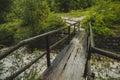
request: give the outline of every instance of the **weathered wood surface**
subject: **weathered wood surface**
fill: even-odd
[[[85,31],[81,31],[83,32],[77,34],[73,39],[69,45],[59,54],[53,62],[51,66],[44,72],[42,76],[42,80],[85,80],[83,76],[84,75],[84,71],[86,62],[87,52],[86,53],[87,49],[87,33],[86,35]]]
[[[118,54],[105,50],[98,48],[94,47],[90,47],[92,48],[92,52],[95,53],[105,56],[110,58],[115,59],[120,61],[120,54]]]

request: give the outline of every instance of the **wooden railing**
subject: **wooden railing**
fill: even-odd
[[[105,50],[101,49],[96,47],[95,44],[92,30],[92,26],[90,22],[89,25],[89,27],[87,40],[88,52],[88,54],[85,68],[84,77],[92,76],[93,77],[91,70],[90,60],[91,58],[91,54],[95,53],[98,54],[111,58],[116,60],[120,61],[120,54],[118,54]]]
[[[95,45],[100,48],[102,49],[109,50],[113,52],[115,52],[119,54],[120,52],[120,36],[114,36],[116,37],[112,36],[105,37],[103,36],[97,36],[99,37],[95,37]]]
[[[77,22],[73,24],[68,25],[70,26],[62,27],[60,28],[46,33],[33,37],[31,37],[31,38],[20,41],[20,42],[11,48],[7,51],[1,54],[0,55],[0,60],[4,59],[5,58],[9,55],[13,53],[11,52],[13,52],[23,46],[33,42],[36,40],[40,39],[40,38],[44,37],[46,41],[46,51],[42,54],[41,54],[36,58],[29,63],[25,66],[14,73],[10,76],[5,79],[8,80],[12,80],[17,77],[17,76],[23,72],[31,66],[40,59],[44,56],[46,55],[47,57],[46,56],[47,62],[47,67],[50,67],[51,64],[50,59],[50,50],[62,42],[68,38],[67,42],[68,40],[68,44],[69,43],[71,39],[71,34],[72,32],[75,36],[76,30],[76,26],[77,28],[76,24],[80,24],[80,22]],[[52,45],[49,44],[49,35],[56,33],[56,32],[64,30],[65,29],[67,29],[67,35],[58,41],[56,42]],[[71,30],[71,26],[74,26],[73,30],[72,28]]]
[[[113,52],[112,52],[98,48],[95,46],[94,41],[93,35],[92,28],[91,24],[88,25],[90,25],[90,29],[91,43],[91,51],[92,53],[96,53],[110,58],[115,59],[120,61],[120,55]]]
[[[14,73],[10,76],[5,79],[8,80],[12,80],[17,77],[17,76],[23,72],[31,66],[41,58],[46,55],[47,57],[46,56],[47,62],[47,67],[50,67],[51,66],[50,57],[50,50],[54,48],[56,46],[62,42],[66,39],[68,38],[67,42],[68,40],[68,44],[69,43],[71,39],[71,32],[73,32],[75,36],[76,30],[76,25],[81,23],[79,22],[75,22],[77,23],[71,24],[68,26],[57,29],[43,34],[27,39],[20,42],[10,49],[4,53],[2,54],[0,54],[0,60],[4,59],[5,57],[6,59],[6,56],[10,55],[12,52],[18,49],[22,46],[26,45],[35,41],[36,40],[41,38],[44,37],[46,41],[46,51],[42,54],[41,54],[36,58],[29,63],[27,65],[20,69],[16,72]],[[87,59],[85,68],[85,72],[84,76],[86,77],[91,75],[90,66],[90,61],[92,52],[93,53],[95,53],[105,56],[118,60],[120,60],[120,55],[114,53],[109,51],[103,50],[99,48],[96,47],[94,43],[94,39],[92,30],[92,26],[90,22],[89,25],[89,30],[87,32],[87,54],[88,52],[87,57]],[[67,29],[67,35],[58,41],[56,42],[52,45],[49,44],[49,35],[56,33],[56,32],[64,30],[65,29]],[[73,26],[75,27],[71,29],[71,26]]]

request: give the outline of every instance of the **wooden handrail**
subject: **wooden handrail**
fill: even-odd
[[[24,46],[24,45],[29,43],[42,37],[52,34],[61,30],[65,29],[67,27],[61,27],[63,28],[59,28],[59,29],[48,32],[37,36],[29,38],[30,39],[26,39],[21,41],[17,44],[4,53],[2,54],[0,54],[0,60],[4,58],[10,54],[14,51],[18,49],[19,47]]]
[[[73,30],[74,34],[76,30],[75,29],[76,26],[74,25],[78,23],[75,23],[70,25],[69,26],[63,27],[60,28],[52,31],[50,31],[46,33],[33,37],[31,37],[31,38],[20,41],[20,42],[11,48],[7,51],[2,54],[0,54],[0,60],[4,59],[5,57],[9,55],[14,51],[21,47],[22,46],[23,46],[32,42],[36,40],[41,38],[42,37],[46,37],[46,42],[47,40],[46,44],[47,42],[46,48],[47,52],[46,50],[45,53],[41,54],[36,58],[29,63],[27,65],[20,69],[16,72],[14,73],[10,76],[5,79],[8,80],[12,80],[17,77],[17,76],[23,72],[31,66],[41,58],[46,55],[47,55],[47,64],[49,68],[50,64],[50,49],[54,48],[56,46],[67,38],[68,38],[68,42],[70,39],[70,35],[71,35],[70,31],[71,29],[70,28],[73,24],[74,26],[74,32]],[[49,40],[48,39],[49,35],[57,32],[67,28],[68,27],[68,35],[64,37],[63,38],[52,45],[50,47],[49,43]]]
[[[91,22],[89,22],[89,26],[90,38],[91,45],[92,47],[95,46],[94,41],[92,28]]]
[[[32,66],[30,65],[32,65],[36,62],[46,54],[46,52],[44,53],[41,55],[41,54],[35,59],[25,66],[17,71],[17,72],[14,73],[10,76],[5,79],[7,80],[12,80],[20,74],[30,67]]]
[[[62,39],[58,41],[52,45],[51,44],[50,49],[54,48],[56,46],[69,37],[67,36],[69,35],[66,36]]]
[[[89,29],[90,33],[90,37],[91,47],[91,51],[92,53],[96,53],[110,58],[115,59],[120,61],[120,55],[116,54],[116,53],[105,50],[95,47],[93,35],[91,23],[89,23],[90,31]]]
[[[90,63],[91,57],[91,46],[94,46],[94,42],[92,29],[91,22],[89,22],[88,26],[89,24],[89,29],[87,33],[88,33],[87,40],[87,51],[88,55],[87,53],[87,59],[84,72],[84,76],[85,78],[89,76],[90,74],[91,76],[91,67]]]
[[[120,61],[120,55],[113,52],[112,52],[105,50],[95,47],[90,47],[92,48],[92,52],[95,53],[105,56],[110,58],[115,59]]]
[[[16,72],[14,73],[10,76],[5,79],[8,80],[12,80],[13,79],[20,74],[26,70],[36,62],[41,58],[44,56],[46,56],[44,55],[48,52],[44,52],[46,53],[41,54],[35,59],[25,66]],[[57,42],[50,46],[50,49],[54,48],[54,47],[60,43],[68,37],[69,36],[65,36],[65,37]]]
[[[92,73],[90,69],[91,65],[90,64],[91,54],[94,53],[102,55],[110,58],[115,59],[119,61],[120,61],[120,55],[113,52],[112,52],[105,50],[95,47],[94,39],[93,35],[91,22],[89,22],[89,31],[88,29],[89,33],[87,41],[88,43],[87,44],[88,48],[88,52],[86,64],[84,73],[84,77],[86,77],[90,76],[91,78],[91,73]]]

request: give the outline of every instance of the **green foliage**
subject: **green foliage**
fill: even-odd
[[[31,37],[31,31],[30,27],[22,27],[18,29],[17,28],[17,32],[16,30],[14,37],[15,37],[15,43],[21,42],[20,41],[28,38]]]
[[[120,2],[113,2],[115,3],[111,3],[110,6],[111,8],[110,9],[112,16],[111,17],[113,18],[108,18],[111,23],[114,24],[120,24],[120,16],[119,18],[120,14]]]
[[[4,47],[5,46],[11,46],[9,45],[14,44],[15,40],[16,31],[19,30],[18,28],[21,24],[20,20],[19,22],[10,22],[3,24],[0,25],[0,46]]]
[[[2,27],[0,27],[0,46],[2,47],[6,45],[8,46],[14,42],[14,35],[13,31],[9,30],[9,29]]]
[[[13,3],[12,3],[10,11],[7,16],[6,19],[8,22],[12,22],[20,20],[23,18],[23,14],[24,10],[25,7],[23,3],[26,1],[24,0],[13,0]]]
[[[106,36],[114,34],[112,33],[111,32],[107,25],[104,21],[103,19],[104,19],[103,15],[102,14],[98,14],[91,17],[91,16],[86,17],[83,21],[83,27],[84,25],[87,30],[89,25],[88,24],[90,21],[92,23],[92,27],[95,35],[100,35],[98,36],[102,35]]]
[[[7,29],[14,32],[15,33],[11,35],[14,37],[13,40],[9,40],[12,44],[13,42],[17,43],[22,40],[29,38],[33,36],[38,35],[51,30],[56,29],[60,27],[64,26],[64,24],[61,18],[57,16],[53,13],[50,13],[48,5],[46,1],[44,0],[40,1],[42,0],[37,1],[39,0],[13,0],[13,2],[11,10],[9,14],[7,15],[6,20],[9,21],[5,24],[3,24],[5,29]],[[3,30],[2,28],[1,31]],[[2,35],[4,34],[3,32]]]
[[[58,28],[66,26],[65,25],[65,24],[62,19],[53,13],[50,13],[48,17],[49,18],[47,18],[44,20],[40,22],[40,26],[37,26],[35,29],[36,35],[38,35],[49,31],[54,30]],[[31,37],[31,32],[32,34],[31,29],[31,27],[29,26],[25,26],[23,27],[19,27],[19,29],[17,29],[16,33],[15,31],[15,41],[16,43],[20,41],[28,38]]]
[[[4,26],[5,29],[12,32],[13,34],[10,35],[14,36],[14,40],[9,40],[12,44],[13,41],[17,42],[16,43],[24,39],[37,35],[41,34],[45,32],[65,26],[65,24],[60,17],[59,17],[53,13],[50,13],[50,11],[49,6],[50,6],[52,11],[59,12],[66,12],[70,11],[71,12],[67,14],[68,16],[71,15],[75,17],[85,16],[85,20],[84,18],[83,23],[86,27],[87,25],[87,24],[90,20],[92,23],[93,29],[96,35],[110,35],[111,33],[110,28],[113,27],[114,24],[120,24],[120,4],[119,6],[120,2],[117,0],[62,0],[64,1],[58,0],[18,0],[1,0],[0,3],[3,5],[0,5],[0,19],[2,24],[4,21],[8,21]],[[3,31],[5,30],[1,29],[1,32]],[[88,7],[92,6],[93,7],[89,8]],[[0,33],[3,35],[5,33]],[[87,7],[89,9],[86,9]],[[3,8],[4,6],[4,10]],[[66,14],[65,15],[66,17]]]
[[[0,23],[4,23],[5,21],[5,17],[7,13],[8,12],[9,12],[11,4],[12,4],[12,0],[0,0]]]
[[[47,16],[49,12],[49,10],[47,9],[49,9],[46,2],[45,1],[35,0],[27,0],[24,2],[25,6],[25,7],[23,15],[23,23],[26,25],[34,25],[39,23],[39,20],[44,20]]]
[[[40,77],[38,75],[37,69],[33,69],[28,73],[30,74],[26,73],[25,74],[23,77],[20,77],[24,79],[22,80],[40,80]],[[18,78],[18,80],[19,80],[19,79]]]
[[[0,0],[0,5],[1,3],[0,8],[0,10],[3,11],[8,11],[9,9],[10,3],[11,5],[11,0]]]
[[[25,7],[23,15],[23,24],[25,25],[29,25],[31,28],[31,36],[33,36],[37,35],[36,30],[37,28],[40,24],[40,22],[46,19],[49,13],[49,8],[46,1],[36,0],[26,0],[24,4],[25,4]]]
[[[41,23],[41,29],[40,33],[47,32],[51,30],[54,30],[58,28],[63,27],[65,26],[65,22],[63,22],[63,20],[59,17],[53,13],[50,13],[47,19]],[[39,28],[38,30],[40,30]]]
[[[40,1],[42,0],[13,0],[12,8],[10,12],[7,16],[7,21],[14,22],[20,22],[20,23],[18,27],[20,28],[19,29],[17,28],[16,32],[15,33],[15,42],[19,42],[21,40],[28,38],[32,36],[34,36],[38,34],[40,30],[38,30],[41,23],[42,22],[48,17],[49,13],[49,8],[47,2],[44,0]],[[21,26],[23,27],[19,27],[19,26]]]
[[[37,57],[40,53],[40,49],[39,51],[36,47],[33,52]]]
[[[102,35],[110,35],[110,30],[104,21],[104,15],[102,14],[99,14],[95,15],[93,19],[96,21],[92,24],[94,25],[93,28],[95,34]]]
[[[117,5],[120,3],[114,3],[110,1],[100,1],[99,5],[97,5],[87,10],[89,10],[89,13],[83,21],[84,26],[89,26],[85,24],[89,23],[87,22],[92,22],[92,24],[95,35],[105,35],[103,36],[112,35],[113,34],[110,29],[112,26],[113,28],[113,25],[117,23],[118,24],[119,24],[119,20],[120,20],[119,16],[120,16],[118,13],[120,12],[120,5]],[[116,8],[117,6],[117,10]]]
[[[68,12],[69,10],[69,8],[70,0],[62,0],[64,1],[58,0],[54,0],[54,3],[52,9],[53,7],[55,11],[60,12]]]
[[[72,10],[84,9],[90,7],[92,4],[92,0],[61,0],[63,1],[59,0],[53,0],[51,3],[51,8],[53,11],[60,12],[68,12]]]
[[[40,1],[42,0],[13,0],[12,8],[9,14],[8,14],[6,19],[8,20],[6,21],[13,22],[19,22],[21,23],[15,26],[19,28],[17,28],[14,37],[15,35],[15,43],[16,43],[24,39],[28,38],[32,36],[34,36],[38,34],[40,30],[36,30],[39,29],[40,23],[45,20],[46,20],[47,16],[48,18],[49,12],[49,8],[47,2],[44,0]],[[10,25],[9,26],[10,28]],[[20,27],[21,26],[23,27]]]

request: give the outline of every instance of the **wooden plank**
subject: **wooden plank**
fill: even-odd
[[[51,73],[52,70],[53,72],[53,69],[57,67],[58,64],[62,58],[62,57],[66,55],[67,54],[65,54],[67,50],[69,47],[67,47],[71,45],[69,45],[65,47],[61,52],[61,54],[60,52],[58,56],[57,54],[57,56],[53,62],[52,62],[50,67],[44,71],[43,75],[41,79],[45,80],[44,79],[44,77],[47,75]],[[44,76],[44,75],[45,75],[45,76]]]
[[[86,41],[87,36],[85,36],[85,32],[83,30],[83,33],[82,31],[80,35],[80,33],[75,36],[68,47],[68,48],[63,50],[62,53],[59,54],[57,58],[54,60],[60,60],[55,63],[43,73],[42,77],[42,80],[82,80],[84,79],[83,76],[86,62],[87,42],[86,43],[87,39]],[[61,59],[58,58],[60,57],[61,58]],[[58,64],[56,65],[54,64]],[[62,55],[60,56],[59,55]]]
[[[101,55],[115,59],[120,61],[120,55],[109,51],[98,48],[94,47],[91,47],[93,53],[97,53]]]
[[[48,68],[50,69],[48,69],[42,74],[45,75],[49,74],[50,70],[51,72],[56,66],[57,68],[58,63],[59,65],[60,59],[61,61],[64,55],[65,57],[68,50],[69,50],[72,44],[70,44],[62,50],[60,54],[59,52],[59,54],[52,63],[52,65]],[[78,34],[74,37],[76,38]],[[79,37],[81,34],[80,32],[80,34]]]
[[[54,68],[53,72],[49,75],[48,79],[53,80],[58,80],[59,76],[62,72],[66,64],[67,59],[68,60],[70,53],[73,49],[73,45],[71,48],[71,44],[70,46],[65,54],[67,54],[63,57],[62,55],[63,58],[57,66],[58,67]],[[70,49],[70,50],[69,51],[69,49]]]

